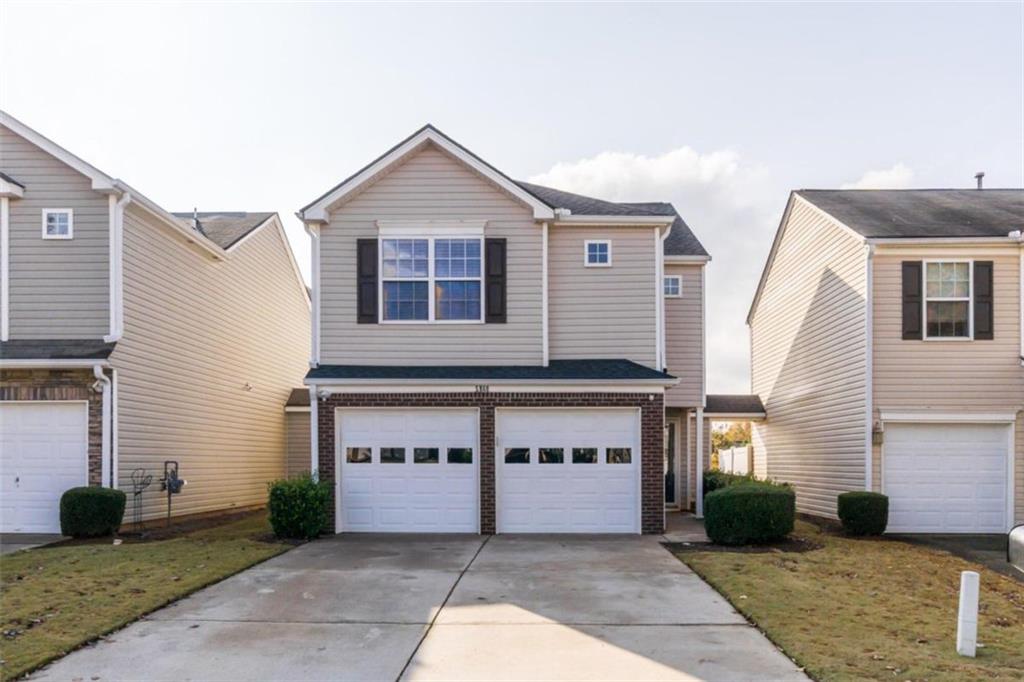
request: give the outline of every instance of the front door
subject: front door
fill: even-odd
[[[664,446],[664,473],[665,495],[665,507],[678,508],[680,503],[679,498],[676,452],[676,423],[669,423],[665,425]]]

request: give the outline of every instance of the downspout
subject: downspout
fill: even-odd
[[[93,385],[94,390],[102,393],[101,442],[101,486],[112,487],[111,474],[111,379],[107,377],[101,364],[95,364],[92,369],[97,381]]]
[[[311,442],[310,463],[310,473],[314,480],[319,480],[318,425],[318,390],[316,385],[309,385],[310,401],[310,438]]]
[[[9,197],[4,196],[0,198],[0,341],[9,341],[9,259],[10,255],[9,244]]]
[[[864,490],[871,492],[873,488],[873,409],[874,405],[873,384],[873,259],[875,248],[873,244],[865,244],[865,312],[865,390],[866,418]]]
[[[1019,319],[1019,336],[1020,346],[1019,353],[1021,366],[1024,366],[1024,230],[1015,230],[1007,235],[1012,239],[1017,239],[1019,246],[1019,295],[1018,299]]]
[[[696,490],[695,517],[699,518],[703,518],[703,502],[704,496],[703,485],[704,463],[704,448],[703,443],[704,421],[703,406],[697,406],[696,411],[695,422],[696,470],[695,474]]]
[[[320,240],[319,227],[309,222],[303,221],[304,228],[311,240],[311,280],[312,296],[311,304],[312,308],[311,323],[311,355],[309,363],[311,367],[317,367],[320,363],[320,253]],[[296,214],[301,220],[302,214]]]
[[[549,294],[548,285],[548,255],[549,223],[545,220],[542,224],[542,351],[543,367],[549,366],[549,303],[548,298]]]
[[[103,339],[107,342],[118,342],[123,335],[124,327],[123,288],[123,236],[124,214],[125,209],[132,200],[130,192],[124,191],[119,199],[115,202],[112,194],[110,198],[111,209],[110,226],[110,253],[109,262],[110,298],[110,334]]]
[[[657,258],[656,295],[658,310],[657,320],[658,334],[658,343],[657,356],[658,364],[657,369],[662,372],[667,370],[666,323],[664,289],[665,263],[664,258],[665,242],[672,230],[672,223],[665,230],[656,240]]]

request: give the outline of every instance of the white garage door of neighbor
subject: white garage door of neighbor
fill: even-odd
[[[442,410],[354,409],[337,412],[340,471],[340,532],[479,532],[478,453],[478,415],[476,410]]]
[[[640,451],[639,442],[639,411],[635,409],[498,410],[496,434],[497,512],[497,531],[509,533],[637,533],[640,529],[639,494]]]
[[[1003,533],[1008,529],[1008,461],[1010,426],[998,424],[893,424],[885,424],[883,452],[883,489],[890,499],[888,532],[953,533]]]
[[[0,532],[55,533],[60,532],[59,501],[63,492],[73,487],[86,485],[88,480],[87,407],[84,402],[39,402],[0,403]]]

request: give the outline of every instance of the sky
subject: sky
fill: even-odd
[[[708,272],[708,392],[748,392],[749,358],[746,314],[790,189],[807,188],[971,187],[982,169],[989,187],[1024,187],[1024,3],[770,3],[488,4],[196,3],[56,3],[4,0],[0,5],[0,107],[110,175],[122,178],[167,209],[278,211],[307,280],[310,245],[294,212],[428,121],[514,178],[620,201],[671,201],[713,256]]]

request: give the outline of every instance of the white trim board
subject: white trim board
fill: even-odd
[[[1015,412],[997,413],[944,412],[910,411],[880,411],[880,421],[885,422],[918,423],[973,423],[982,424],[986,423],[1007,424],[1015,424],[1017,416]]]

